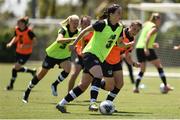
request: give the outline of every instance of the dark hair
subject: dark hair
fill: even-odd
[[[91,17],[86,15],[82,16],[81,15],[80,23],[82,23],[84,18],[85,18],[91,21]]]
[[[130,26],[134,26],[135,25],[139,26],[140,29],[142,29],[142,23],[139,21],[133,21],[130,25]]]
[[[111,13],[114,13],[117,9],[121,8],[119,9],[122,9],[120,5],[116,4],[114,4],[110,5],[104,12],[103,15],[98,18],[100,19],[104,19],[109,18]]]
[[[28,25],[29,21],[29,19],[26,15],[26,17],[21,18],[16,22],[21,22],[25,24],[26,25]]]

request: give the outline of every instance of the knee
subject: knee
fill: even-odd
[[[115,85],[116,87],[120,89],[124,86],[124,82],[122,81],[118,81]]]
[[[114,89],[114,85],[110,84],[112,85],[109,84],[105,86],[105,89],[108,91],[112,91]]]
[[[82,91],[85,91],[88,87],[90,85],[85,85],[87,84],[80,83],[79,86]]]

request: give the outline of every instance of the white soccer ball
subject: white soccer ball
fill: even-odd
[[[112,114],[115,110],[115,107],[112,101],[106,100],[104,101],[103,101],[100,103],[99,110],[101,114],[108,115]]]
[[[165,87],[163,83],[161,83],[160,86],[160,92],[163,93],[163,94],[168,92],[166,89],[165,91]]]

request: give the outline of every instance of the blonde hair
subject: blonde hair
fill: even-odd
[[[67,18],[61,22],[60,23],[61,26],[65,26],[68,25],[71,20],[79,20],[79,16],[74,14],[75,15],[72,15]]]
[[[150,17],[149,21],[154,22],[158,19],[160,18],[160,14],[158,13],[152,13],[151,17]]]

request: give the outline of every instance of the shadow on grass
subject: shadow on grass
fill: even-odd
[[[6,90],[4,91],[11,92],[25,92],[25,89],[22,90],[18,89],[20,90],[14,89],[16,90],[12,89],[14,90]],[[42,92],[42,90],[33,90],[30,92]]]
[[[103,115],[106,116],[134,116],[142,114],[151,114],[153,113],[143,112],[131,112],[121,111],[117,111],[115,112],[111,115]],[[98,116],[103,114],[97,114],[93,113],[89,115],[98,115]]]

